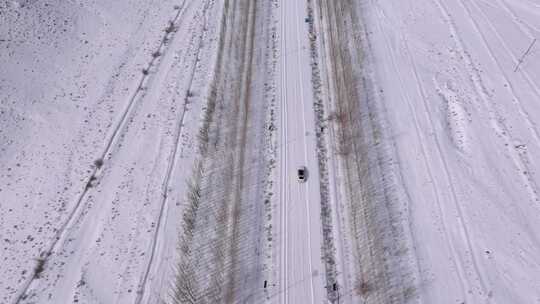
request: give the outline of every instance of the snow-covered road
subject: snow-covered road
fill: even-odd
[[[322,237],[319,178],[316,146],[310,59],[307,19],[307,7],[305,1],[281,1],[279,19],[281,28],[279,78],[278,86],[280,93],[280,146],[280,187],[281,241],[280,285],[282,286],[281,303],[322,303],[325,294],[321,256]],[[298,181],[297,170],[301,165],[307,168],[307,180],[304,184]]]

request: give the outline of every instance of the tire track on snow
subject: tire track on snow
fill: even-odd
[[[390,47],[387,47],[391,44],[387,35],[384,35],[385,45],[389,54],[391,54],[391,61],[399,81],[400,91],[402,91],[413,120],[416,134],[422,155],[422,158],[427,169],[428,176],[433,182],[433,188],[438,209],[439,216],[441,219],[442,229],[446,243],[450,250],[452,263],[455,268],[461,287],[461,296],[468,300],[467,294],[467,290],[470,290],[470,284],[466,278],[466,275],[458,256],[457,250],[451,240],[452,239],[448,231],[448,225],[446,217],[444,216],[445,212],[442,204],[440,191],[433,173],[433,170],[428,160],[427,149],[424,143],[425,141],[421,131],[421,127],[417,115],[411,102],[411,98],[405,89],[403,83],[403,78],[397,64],[397,60],[394,53]],[[383,20],[387,18],[378,9],[377,12],[379,15],[378,20]],[[379,22],[376,22],[380,32],[385,33]]]
[[[61,247],[66,234],[77,218],[85,204],[83,202],[90,189],[94,187],[98,176],[103,170],[103,162],[106,157],[111,155],[111,151],[125,126],[132,111],[137,101],[143,98],[138,98],[141,94],[144,83],[151,77],[147,71],[142,75],[134,92],[128,100],[126,106],[120,115],[120,117],[110,136],[107,140],[103,151],[96,161],[90,175],[86,180],[84,189],[75,200],[75,204],[64,223],[59,228],[53,240],[46,250],[42,251],[37,262],[39,266],[35,268],[41,271],[46,270],[48,258]],[[40,273],[35,272],[27,281],[17,295],[13,303],[17,304],[26,299],[29,295],[27,294],[36,280],[40,278]],[[166,31],[158,47],[157,52],[164,54],[168,49],[167,45],[170,39],[174,37],[174,31]],[[185,5],[188,0],[184,0],[173,19],[169,25],[172,30],[185,11]],[[152,56],[145,70],[148,71],[155,65],[155,62],[161,62],[160,58]]]
[[[138,288],[138,293],[135,302],[137,304],[141,303],[146,293],[146,288],[150,272],[153,265],[158,246],[158,242],[161,241],[161,234],[164,229],[163,218],[166,217],[166,213],[168,208],[168,193],[171,189],[171,178],[178,161],[178,151],[181,143],[180,141],[185,119],[185,115],[187,111],[186,107],[189,102],[190,97],[188,93],[191,90],[194,78],[197,71],[198,64],[194,64],[190,76],[188,83],[188,89],[184,97],[184,104],[182,113],[178,120],[178,126],[174,138],[174,145],[169,159],[165,178],[162,184],[162,199],[160,203],[160,208],[158,217],[156,223],[156,227],[150,248],[150,257]],[[195,62],[200,62],[200,52],[203,46],[204,39],[208,26],[207,12],[209,8],[209,3],[208,0],[204,4],[203,15],[204,20],[203,33],[199,38],[199,42],[195,56]]]

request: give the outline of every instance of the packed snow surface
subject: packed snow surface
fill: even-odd
[[[279,22],[280,30],[280,49],[279,82],[277,86],[280,91],[280,121],[281,129],[279,150],[280,174],[279,202],[281,257],[279,270],[281,286],[280,303],[321,303],[324,298],[324,281],[322,276],[321,249],[322,244],[321,233],[322,229],[321,220],[319,178],[315,140],[315,135],[311,130],[315,129],[308,29],[308,25],[304,21],[307,10],[306,3],[301,1],[285,1],[280,4]],[[299,182],[298,169],[304,166],[308,169],[305,182]]]
[[[190,105],[187,97],[195,95],[207,73],[215,44],[207,41],[215,37],[216,24],[204,25],[207,19],[218,20],[207,2],[191,1],[95,1],[91,2],[39,1],[9,1],[0,3],[1,62],[3,74],[0,78],[0,137],[0,233],[3,242],[0,267],[0,302],[65,303],[69,302],[128,303],[159,299],[168,292],[174,269],[180,199],[185,188],[186,172],[190,172],[201,104]]]
[[[402,180],[406,190],[410,225],[421,278],[419,293],[425,303],[536,303],[540,301],[540,192],[540,45],[534,42],[540,35],[540,5],[538,1],[522,0],[417,0],[389,1],[371,0],[364,3],[367,28],[371,45],[379,94],[384,103],[394,138]]]

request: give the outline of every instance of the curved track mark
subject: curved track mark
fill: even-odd
[[[89,190],[93,187],[98,175],[103,171],[102,166],[93,168],[85,182],[85,187],[75,200],[75,205],[71,210],[67,218],[57,231],[52,242],[40,255],[40,259],[45,267],[49,256],[60,248],[68,230],[78,218],[78,215],[85,204],[83,202]],[[113,147],[113,143],[118,139],[120,132],[126,124],[134,106],[140,94],[142,86],[146,82],[150,75],[144,73],[140,79],[135,91],[129,99],[123,111],[121,112],[120,117],[110,136],[107,140],[103,151],[99,157],[103,160],[110,153]],[[32,275],[27,281],[17,295],[13,303],[17,304],[26,299],[29,295],[27,294],[34,282],[40,278],[36,275]],[[166,32],[157,50],[163,53],[167,48],[167,41],[174,36],[174,31],[172,32]],[[171,23],[171,27],[176,24],[184,11],[186,0],[182,4]],[[146,69],[149,70],[155,63],[161,61],[156,57],[152,57]]]
[[[466,278],[465,270],[458,258],[457,250],[451,239],[451,237],[448,231],[448,225],[445,215],[444,217],[445,211],[441,199],[440,191],[433,173],[433,170],[429,162],[427,154],[427,149],[424,143],[425,141],[421,131],[421,127],[417,116],[411,101],[411,97],[407,94],[403,84],[403,78],[397,64],[397,60],[391,48],[388,48],[390,42],[387,36],[385,36],[385,46],[387,47],[389,55],[392,53],[391,60],[399,80],[400,91],[403,92],[404,96],[413,119],[417,138],[420,146],[420,150],[422,154],[422,158],[427,169],[428,176],[433,182],[433,192],[434,192],[440,218],[445,241],[450,250],[452,258],[452,262],[455,268],[461,287],[461,296],[468,300],[467,291],[471,289],[470,284]],[[385,18],[378,10],[379,16],[378,20],[384,20]],[[378,22],[379,32],[385,33]]]
[[[166,174],[162,186],[162,199],[160,203],[160,209],[156,224],[156,227],[150,248],[151,253],[140,283],[138,289],[138,293],[135,302],[137,304],[141,303],[146,293],[146,288],[148,280],[157,250],[158,241],[160,240],[160,233],[164,230],[163,219],[168,208],[168,193],[171,186],[171,178],[178,161],[178,149],[181,143],[180,139],[182,132],[185,118],[185,114],[187,111],[186,106],[190,98],[186,92],[184,99],[184,105],[182,113],[178,120],[178,126],[174,138],[174,145],[168,163]],[[197,70],[197,65],[195,64],[190,74],[190,78],[188,86],[188,92],[191,91],[192,84]],[[204,31],[200,38],[195,57],[197,62],[199,61],[200,51],[202,49],[203,43]],[[205,20],[203,28],[206,29],[208,21],[206,14],[209,2],[205,3],[203,14]]]

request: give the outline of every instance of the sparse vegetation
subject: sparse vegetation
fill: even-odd
[[[417,292],[417,291],[416,287],[412,286],[408,286],[404,291],[404,299],[408,301],[412,299],[416,296]]]
[[[201,100],[207,101],[202,110],[202,124],[197,134],[199,158],[192,178],[188,184],[188,192],[182,220],[183,230],[179,242],[179,262],[176,269],[177,273],[171,302],[176,304],[211,303],[235,303],[237,283],[235,277],[240,257],[247,263],[249,258],[238,252],[245,241],[242,237],[241,230],[248,229],[242,221],[243,217],[241,207],[240,189],[242,182],[244,158],[243,153],[245,145],[241,144],[239,137],[246,136],[242,132],[247,126],[238,126],[239,121],[246,110],[242,105],[242,87],[250,84],[239,82],[230,83],[239,90],[224,90],[230,80],[221,70],[229,66],[225,60],[230,53],[220,52],[217,58],[214,76],[210,83],[208,91],[201,92]],[[237,45],[243,47],[248,36],[243,31],[229,29],[224,35],[233,41],[241,39]],[[193,91],[187,90],[186,97],[193,96]],[[240,17],[239,21],[248,22]],[[226,71],[232,73],[241,71]]]
[[[368,283],[367,282],[362,280],[363,281],[358,282],[358,285],[356,286],[356,290],[358,294],[364,297],[366,297],[372,290],[372,286]]]
[[[83,286],[87,284],[86,283],[85,279],[81,277],[81,279],[77,282],[77,286],[78,288]]]
[[[323,228],[323,236],[324,242],[322,247],[323,257],[326,274],[326,286],[327,296],[330,303],[336,303],[339,299],[339,294],[337,280],[337,272],[335,256],[336,251],[334,243],[333,232],[332,210],[333,206],[330,202],[329,176],[327,160],[329,156],[327,145],[327,138],[324,131],[330,126],[329,122],[333,120],[343,121],[342,115],[332,112],[325,118],[329,110],[324,103],[322,89],[323,85],[319,63],[319,51],[316,38],[317,32],[314,26],[315,15],[314,12],[313,2],[308,1],[308,17],[305,22],[308,22],[310,42],[312,85],[316,96],[314,105],[317,141],[317,149],[320,181],[321,201],[321,221]]]
[[[169,21],[169,23],[167,27],[165,28],[165,32],[168,34],[176,31],[176,27],[172,21]]]
[[[44,270],[45,263],[46,261],[45,259],[40,257],[36,259],[36,265],[34,269],[34,278],[40,278],[41,275]]]
[[[100,169],[103,165],[104,162],[102,158],[99,158],[94,161],[94,166],[98,169]]]
[[[94,175],[92,175],[86,185],[86,189],[87,189],[91,188],[95,186],[94,184],[97,179]]]
[[[322,48],[322,60],[328,61],[330,66],[327,87],[330,96],[320,108],[320,112],[327,110],[332,112],[320,118],[320,124],[330,130],[329,135],[344,177],[344,198],[341,212],[349,218],[345,228],[351,231],[350,243],[354,268],[351,272],[356,278],[353,284],[354,292],[368,303],[404,303],[414,292],[414,281],[407,279],[410,270],[398,264],[407,257],[407,244],[403,243],[403,230],[399,222],[400,215],[395,207],[396,200],[393,177],[387,174],[387,168],[390,164],[391,156],[385,145],[381,145],[382,139],[388,134],[383,134],[377,105],[371,95],[371,85],[368,81],[369,77],[357,77],[359,71],[354,70],[354,66],[363,67],[362,40],[356,39],[352,33],[364,33],[355,2],[351,0],[343,1],[315,1],[315,9],[323,15],[319,17],[324,26],[331,28],[330,24],[338,25],[335,31],[344,35],[325,35],[324,43],[328,43],[330,48]],[[330,301],[335,304],[337,299],[328,292]],[[326,265],[330,270],[332,260],[328,259]],[[351,43],[358,45],[351,49]],[[317,36],[313,33],[313,42]],[[346,31],[350,28],[355,31]],[[317,84],[313,87],[318,90]]]

